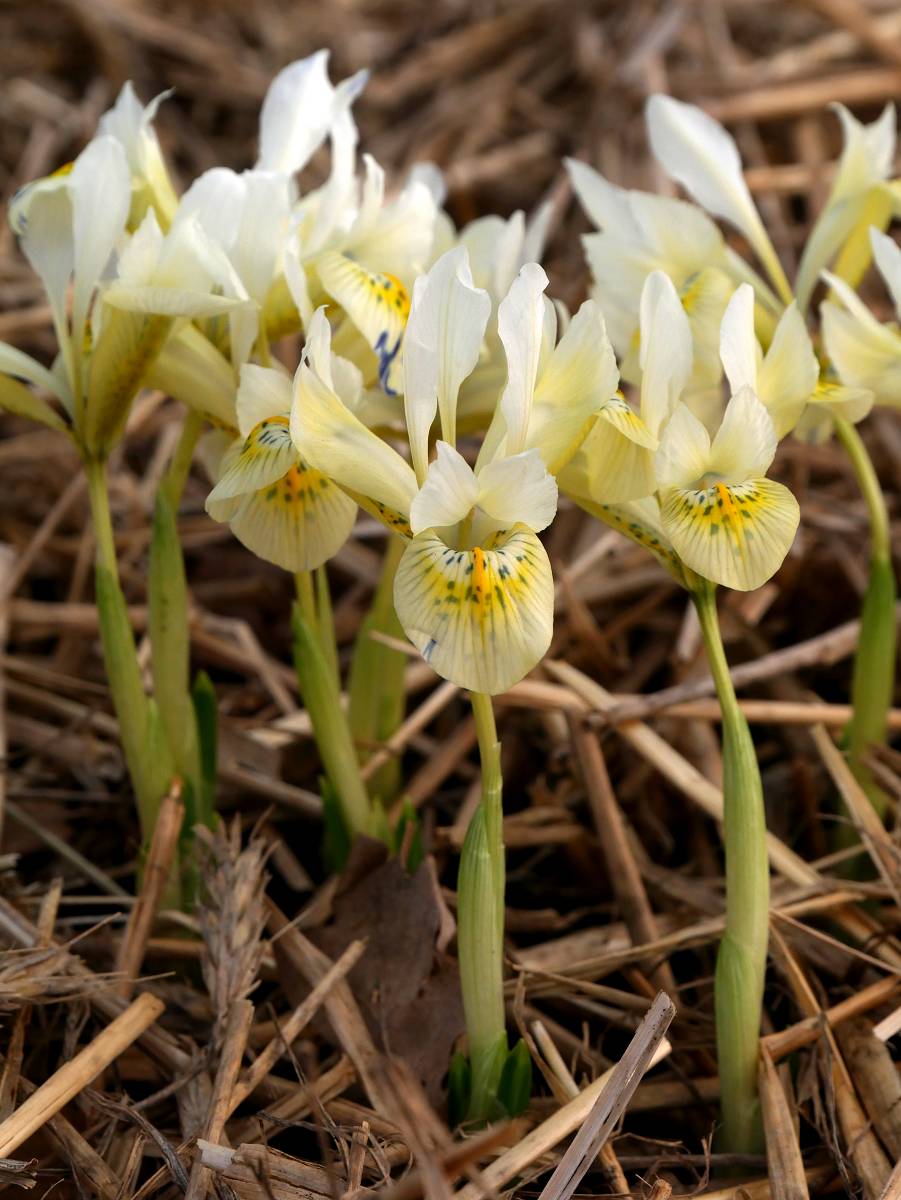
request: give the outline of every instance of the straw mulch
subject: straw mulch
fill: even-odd
[[[536,1195],[592,1102],[570,1097],[619,1061],[660,986],[678,1005],[659,1064],[630,1095],[615,1081],[625,1117],[579,1188],[583,1194],[770,1196],[901,1194],[892,1165],[901,1155],[901,1087],[890,1049],[901,1020],[897,929],[901,874],[895,838],[872,826],[837,751],[866,564],[865,512],[840,451],[786,444],[777,467],[802,501],[803,529],[780,575],[756,594],[723,596],[725,631],[759,747],[773,837],[774,905],[761,1077],[772,1182],[763,1157],[729,1161],[711,1150],[718,1092],[713,1052],[712,971],[723,911],[717,711],[685,597],[639,549],[565,508],[548,539],[558,582],[557,630],[549,661],[499,707],[506,779],[510,1012],[540,1062],[532,1105],[520,1121],[462,1138],[447,1131],[443,1073],[462,1025],[453,954],[454,883],[462,834],[476,798],[477,762],[465,697],[410,659],[408,720],[385,753],[399,756],[431,858],[413,875],[364,846],[338,881],[322,870],[317,767],[289,665],[290,579],[251,557],[203,512],[205,480],[191,479],[180,518],[193,596],[193,658],[215,679],[223,722],[220,807],[230,824],[199,846],[206,897],[193,917],[157,911],[182,812],[170,796],[136,897],[136,828],[98,652],[86,495],[74,458],[56,435],[3,419],[0,543],[5,818],[0,883],[0,1160],[0,1183],[108,1200],[206,1194],[283,1200],[374,1190],[387,1199],[509,1188]],[[561,155],[585,157],[623,185],[662,187],[645,157],[641,104],[654,89],[699,101],[734,130],[780,253],[790,265],[827,186],[839,139],[827,102],[841,99],[868,119],[901,90],[901,13],[885,0],[628,4],[543,0],[319,3],[61,0],[0,5],[0,189],[3,193],[73,157],[126,77],[144,97],[175,87],[158,120],[163,142],[183,182],[217,162],[239,167],[253,161],[258,103],[274,70],[322,45],[333,48],[332,77],[369,65],[373,78],[357,110],[364,146],[396,176],[422,158],[445,165],[455,220],[556,201],[548,264],[553,293],[576,304],[588,286],[577,236],[586,228],[562,180]],[[113,475],[117,541],[136,630],[143,630],[149,509],[179,418],[165,396],[142,395]],[[36,353],[51,352],[49,310],[6,228],[0,231],[0,336]],[[340,644],[349,647],[376,581],[383,542],[366,522],[330,567]],[[901,429],[896,414],[878,413],[865,427],[898,530]],[[865,867],[845,871],[834,830],[864,826]],[[874,766],[887,792],[901,799],[901,757],[890,751]]]

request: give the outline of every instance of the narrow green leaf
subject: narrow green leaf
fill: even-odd
[[[526,1043],[521,1038],[508,1055],[503,1067],[498,1088],[498,1099],[507,1116],[515,1116],[525,1110],[531,1097],[532,1081],[532,1061]]]

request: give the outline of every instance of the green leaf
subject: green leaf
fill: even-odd
[[[0,374],[0,408],[20,416],[28,418],[60,432],[69,433],[68,423],[49,404],[17,380],[9,376]]]
[[[156,492],[149,566],[149,627],[153,666],[154,692],[176,769],[183,781],[190,782],[196,801],[201,803],[203,792],[196,718],[189,685],[190,644],[188,626],[188,593],[175,509],[167,495],[163,486]]]
[[[458,1050],[453,1056],[450,1065],[448,1077],[448,1103],[450,1128],[455,1128],[462,1124],[466,1119],[469,1107],[471,1088],[471,1072],[468,1058]]]
[[[332,873],[339,873],[347,863],[352,843],[352,839],[347,827],[336,792],[328,780],[323,777],[320,781],[320,788],[323,804],[323,859],[328,870]]]
[[[508,1116],[515,1116],[525,1110],[531,1097],[532,1079],[532,1061],[526,1043],[521,1038],[508,1055],[503,1067],[498,1088],[498,1100]]]
[[[340,690],[331,665],[323,651],[317,630],[303,617],[299,605],[295,604],[292,613],[293,652],[300,690],[310,719],[322,763],[346,828],[351,836],[372,833],[372,810],[369,795],[361,775],[354,745],[341,704]]]

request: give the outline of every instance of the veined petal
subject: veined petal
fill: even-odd
[[[241,366],[240,381],[236,401],[238,427],[242,436],[246,438],[262,421],[276,417],[285,419],[285,429],[292,404],[293,390],[291,378],[282,370],[246,363]]]
[[[241,497],[229,519],[230,526],[237,539],[259,557],[292,572],[312,570],[326,562],[339,550],[351,532],[356,516],[356,504],[325,476],[313,469],[297,463],[276,481],[254,493]]]
[[[72,330],[75,347],[81,346],[92,294],[111,256],[116,243],[125,228],[131,200],[131,177],[123,147],[110,136],[95,137],[76,159],[68,182],[72,205],[72,225],[74,249],[74,280],[72,302]]]
[[[236,385],[233,370],[227,359],[194,325],[185,324],[168,338],[145,377],[145,385],[157,388],[193,409],[218,426],[233,429],[237,427],[235,408]]]
[[[663,528],[657,498],[650,496],[625,502],[611,503],[593,501],[582,489],[568,493],[581,508],[654,555],[658,561],[680,584],[685,585],[685,579],[681,564]]]
[[[550,473],[556,474],[574,454],[585,434],[592,416],[614,402],[619,373],[600,309],[593,300],[584,303],[571,321],[540,374],[535,391],[525,441],[526,449],[538,448]]]
[[[711,455],[710,439],[705,427],[684,403],[680,403],[663,429],[655,459],[655,473],[659,488],[689,486],[704,475],[708,469]]]
[[[279,480],[297,462],[298,456],[290,436],[288,419],[285,415],[263,419],[245,438],[237,454],[232,455],[222,475],[208,498],[208,512],[209,504],[260,490]]]
[[[498,309],[498,332],[504,348],[507,364],[507,381],[499,403],[499,410],[506,427],[506,453],[518,453],[525,444],[542,348],[545,315],[544,290],[548,284],[547,275],[537,263],[524,265]]]
[[[545,654],[552,636],[554,596],[550,564],[541,542],[531,530],[519,526],[494,536],[485,546],[465,551],[450,550],[433,532],[422,533],[411,542],[400,563],[395,580],[395,609],[407,635],[438,674],[471,691],[492,694],[502,693],[525,676]]]
[[[513,456],[498,459],[483,466],[478,472],[478,506],[489,518],[507,528],[519,523],[538,533],[553,521],[557,509],[558,491],[555,479],[547,470],[539,450],[532,449]]]
[[[488,292],[474,287],[466,249],[459,246],[441,257],[426,275],[416,281],[404,345],[403,364],[405,410],[417,475],[422,479],[427,451],[428,435],[437,410],[440,419],[443,440],[453,445],[456,439],[456,407],[461,384],[476,366],[491,308]]]
[[[753,478],[734,485],[719,483],[703,489],[669,488],[661,494],[661,515],[664,527],[676,553],[685,564],[703,578],[740,591],[749,591],[762,585],[778,570],[792,544],[800,518],[799,507],[792,493],[782,485],[764,478]]]
[[[707,470],[731,483],[738,483],[747,478],[764,475],[772,462],[777,448],[777,439],[774,424],[767,410],[750,387],[745,386],[739,389],[727,404],[723,419],[712,443]]]
[[[682,185],[696,201],[714,215],[730,222],[746,236],[762,262],[769,266],[774,252],[744,178],[740,156],[733,138],[718,122],[698,107],[661,95],[652,95],[646,104],[646,120],[652,152],[670,176]]]
[[[640,306],[640,360],[642,369],[641,392],[641,416],[652,435],[658,436],[662,426],[674,409],[691,374],[692,344],[689,321],[671,279],[661,271],[654,271],[647,278],[642,291]]]
[[[720,333],[720,356],[725,374],[733,393],[744,387],[756,388],[763,356],[754,332],[754,316],[755,298],[753,288],[748,284],[742,284],[734,293],[724,313]]]
[[[792,431],[794,436],[800,441],[817,445],[824,444],[832,436],[836,416],[855,425],[869,414],[876,398],[872,390],[821,379],[802,415]],[[896,371],[896,383],[901,383],[901,365]],[[901,402],[901,387],[897,395]]]
[[[328,388],[307,364],[302,362],[296,376],[290,426],[293,440],[302,458],[347,490],[408,518],[412,502],[418,491],[415,474],[409,464],[396,451],[353,416],[332,389]]]
[[[404,330],[410,310],[410,300],[405,287],[396,277],[369,272],[347,256],[329,251],[317,260],[318,274],[325,291],[340,305],[376,355],[379,381],[385,390],[395,394],[398,389],[398,357]]]
[[[587,495],[597,502],[620,502],[650,496],[656,489],[653,454],[659,444],[639,416],[621,397],[614,397],[603,407],[577,455],[587,483]],[[568,468],[559,475],[561,490],[568,491]]]
[[[430,528],[440,528],[455,525],[469,514],[476,502],[479,487],[472,469],[459,452],[447,443],[439,440],[436,446],[437,456],[429,465],[424,484],[413,501],[410,510],[410,524],[414,535]]]

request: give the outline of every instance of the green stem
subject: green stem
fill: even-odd
[[[715,987],[716,1029],[722,1115],[722,1142],[731,1152],[751,1152],[760,1146],[761,1132],[757,1093],[758,1047],[768,939],[769,877],[763,792],[754,745],[746,719],[740,709],[729,672],[718,621],[714,585],[705,582],[692,593],[722,714],[724,778],[723,785],[724,809],[723,829],[726,876],[726,925],[717,960]]]
[[[340,684],[331,659],[323,649],[321,624],[317,612],[312,572],[302,571],[295,575],[297,595],[292,624],[295,667],[301,692],[310,720],[324,770],[338,802],[343,822],[351,837],[374,833],[372,807],[367,789],[361,774],[356,750],[341,702]]]
[[[167,472],[161,485],[166,491],[170,503],[176,512],[186,485],[196,447],[204,427],[204,418],[193,409],[188,409],[184,421],[181,434]]]
[[[484,1121],[494,1116],[498,1086],[507,1053],[506,1025],[503,991],[503,952],[505,865],[503,837],[502,784],[500,757],[491,696],[472,692],[471,700],[479,744],[482,774],[482,799],[468,829],[461,856],[458,885],[458,953],[471,1068],[470,1120]]]
[[[895,610],[897,589],[892,560],[889,518],[884,497],[871,459],[856,427],[844,420],[836,419],[836,432],[848,455],[868,510],[870,533],[870,559],[868,584],[861,613],[861,629],[853,667],[851,692],[852,716],[844,734],[849,765],[879,814],[885,815],[887,798],[874,779],[864,760],[870,747],[886,743],[887,720],[894,689],[897,634]]]
[[[84,461],[96,543],[96,594],[101,642],[112,699],[118,722],[123,752],[135,791],[143,839],[146,844],[154,828],[159,803],[171,779],[171,764],[155,706],[150,703],[145,694],[126,602],[120,585],[110,511],[105,461],[86,457]]]

